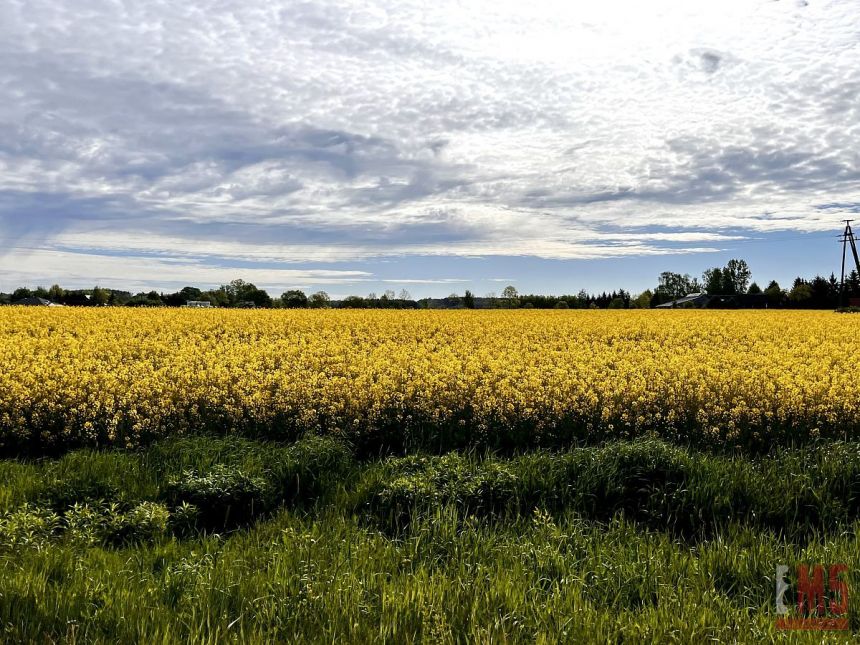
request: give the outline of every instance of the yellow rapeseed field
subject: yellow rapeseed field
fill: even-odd
[[[86,445],[135,445],[159,436],[200,430],[233,431],[286,437],[309,431],[339,434],[369,445],[396,444],[522,446],[648,434],[696,442],[744,445],[853,434],[860,421],[860,374],[858,370],[860,317],[826,312],[628,311],[435,311],[78,309],[0,308],[0,451],[41,450]]]

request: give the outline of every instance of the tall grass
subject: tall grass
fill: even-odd
[[[0,463],[0,498],[5,514],[0,522],[0,642],[350,642],[427,643],[488,642],[770,642],[788,638],[775,630],[772,611],[775,565],[802,562],[846,562],[854,584],[860,572],[857,489],[860,458],[857,444],[834,444],[751,459],[702,454],[653,442],[622,443],[561,453],[540,452],[513,458],[453,455],[355,462],[343,445],[315,439],[284,445],[220,439],[182,439],[134,453],[80,451],[54,461]],[[73,539],[62,527],[72,508],[95,507],[105,493],[119,509],[161,503],[172,518],[179,510],[169,491],[180,485],[201,486],[214,505],[232,497],[232,486],[211,475],[226,472],[237,481],[255,481],[269,507],[235,526],[199,526],[187,533],[167,530],[136,541],[111,543]],[[23,525],[8,519],[37,511],[57,515],[59,525],[28,541],[6,539]],[[856,602],[848,607],[853,627],[858,628]]]

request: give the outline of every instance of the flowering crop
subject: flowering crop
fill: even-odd
[[[406,311],[280,310],[49,309],[8,307],[0,310],[0,452],[43,451],[82,445],[133,446],[164,435],[204,430],[292,437],[307,431],[339,435],[369,446],[407,447],[418,444],[441,448],[470,444],[511,447],[647,435],[718,445],[765,446],[774,441],[802,441],[822,435],[851,436],[860,426],[860,388],[856,349],[860,318],[823,312],[727,311]]]

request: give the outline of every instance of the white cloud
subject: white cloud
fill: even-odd
[[[82,280],[106,275],[164,284],[167,258],[180,258],[187,281],[219,282],[237,262],[351,262],[388,255],[469,256],[510,255],[565,259],[705,252],[755,232],[831,230],[844,213],[858,210],[860,196],[860,2],[854,0],[797,2],[656,0],[648,3],[611,0],[597,3],[468,1],[294,2],[263,0],[144,3],[123,0],[5,0],[0,12],[0,230],[6,249],[22,248],[5,257],[3,265],[12,269],[23,256],[48,268],[64,252]],[[261,281],[305,279],[259,268]]]
[[[69,286],[96,285],[112,288],[135,291],[163,290],[172,291],[187,285],[215,287],[239,277],[276,293],[293,288],[305,288],[309,285],[351,285],[369,281],[373,274],[363,271],[264,269],[210,265],[188,260],[139,256],[116,256],[27,249],[17,250],[0,257],[0,290],[11,290],[23,284],[41,284],[47,287],[53,279]]]

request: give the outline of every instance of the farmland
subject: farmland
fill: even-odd
[[[774,628],[774,567],[805,562],[847,563],[849,590],[860,580],[860,388],[855,370],[860,319],[826,312],[576,311],[201,311],[5,308],[0,317],[0,641],[17,642],[619,642],[781,641],[790,637]],[[849,597],[849,624],[858,630],[856,597]]]
[[[713,446],[766,448],[775,443],[796,443],[823,436],[842,437],[860,422],[860,386],[856,374],[857,317],[818,312],[709,312],[595,311],[575,312],[197,311],[57,310],[10,308],[0,311],[0,451],[38,454],[84,446],[136,447],[154,439],[203,430],[291,440],[307,432],[343,437],[369,450],[461,447],[519,448],[646,436]]]

